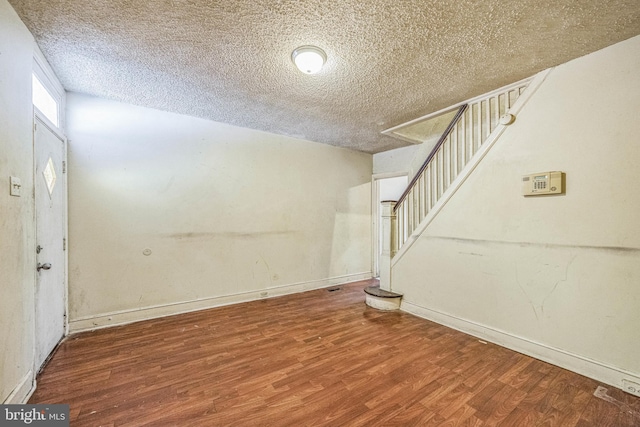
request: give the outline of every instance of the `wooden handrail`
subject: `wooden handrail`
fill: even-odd
[[[409,184],[406,189],[398,200],[394,208],[394,212],[400,206],[401,202],[405,199],[432,159],[436,154],[438,150],[445,141],[449,134],[457,123],[462,115],[468,107],[468,104],[463,104],[458,110],[456,114],[445,130],[425,161],[422,165]]]

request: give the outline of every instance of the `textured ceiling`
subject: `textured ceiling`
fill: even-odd
[[[640,34],[640,0],[516,0],[509,2],[494,0],[342,0],[329,2],[305,0],[245,0],[223,1],[189,0],[9,0],[31,31],[66,89],[140,105],[373,153],[408,144],[380,134],[382,130],[521,79],[545,69]],[[306,44],[317,45],[327,52],[328,62],[320,73],[309,76],[298,71],[289,58],[294,48]]]

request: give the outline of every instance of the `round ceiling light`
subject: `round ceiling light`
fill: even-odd
[[[300,46],[292,52],[292,60],[299,70],[307,74],[315,74],[321,69],[326,61],[327,57],[323,50],[314,46]]]

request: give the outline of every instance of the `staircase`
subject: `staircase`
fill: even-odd
[[[403,194],[392,208],[388,221],[389,236],[382,238],[390,243],[390,247],[382,249],[389,252],[388,266],[383,266],[381,261],[380,288],[391,291],[391,267],[397,263],[484,157],[507,127],[513,123],[518,113],[548,75],[548,69],[532,77],[470,100],[457,106],[457,112],[425,161],[411,181]]]
[[[403,295],[381,289],[379,286],[370,286],[364,289],[365,295],[365,303],[369,306],[379,310],[388,311],[398,310],[400,307],[402,296]]]

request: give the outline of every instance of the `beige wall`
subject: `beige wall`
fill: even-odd
[[[371,190],[372,156],[339,148],[71,93],[67,100],[69,149],[70,317],[72,330],[101,326],[214,305],[298,291],[371,276]]]
[[[640,36],[555,68],[485,158],[413,246],[392,268],[393,289],[405,294],[404,301],[411,310],[473,332],[522,347],[529,347],[530,352],[619,386],[623,377],[640,377],[640,309],[640,227],[638,223],[640,195],[635,183],[640,182]],[[521,194],[521,175],[558,169],[566,173],[566,195],[524,198]]]
[[[375,154],[373,157],[373,174],[405,173],[409,176],[409,180],[415,175],[414,164],[421,153],[426,150],[420,148],[423,144],[418,145],[414,145]],[[421,163],[417,167],[419,168],[429,154],[428,151],[421,159]]]
[[[34,47],[31,35],[5,0],[0,0],[0,234],[2,243],[0,247],[0,326],[0,401],[5,402],[8,398],[14,403],[22,399],[31,386],[34,354],[34,329],[35,243],[32,129],[31,78]],[[22,197],[10,197],[9,192],[9,176],[20,178],[22,185]]]

